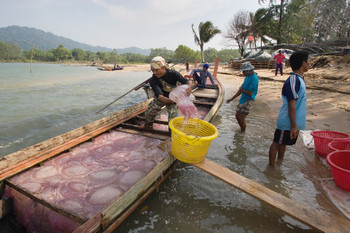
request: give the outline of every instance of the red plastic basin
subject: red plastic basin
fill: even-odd
[[[319,155],[323,156],[327,156],[329,152],[328,144],[334,140],[345,140],[350,139],[350,136],[347,134],[339,132],[331,131],[315,131],[310,133],[313,136],[315,148],[315,152]]]
[[[350,140],[335,140],[337,141],[333,141],[328,144],[329,153],[339,150],[350,150]]]
[[[327,162],[331,167],[331,172],[332,170],[334,180],[337,186],[342,189],[348,192],[350,192],[350,150],[338,150],[340,151],[335,151],[329,154],[326,158]]]

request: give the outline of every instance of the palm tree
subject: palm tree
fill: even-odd
[[[269,40],[265,37],[267,36],[271,30],[270,27],[271,23],[272,25],[273,15],[269,9],[261,8],[254,13],[256,14],[250,13],[250,15],[251,25],[249,29],[249,32],[253,34],[255,47],[256,49],[256,40],[260,38],[260,46],[262,46],[262,43],[266,44]]]
[[[205,23],[201,22],[198,27],[199,32],[199,36],[197,35],[195,30],[194,29],[194,24],[192,24],[192,28],[194,35],[194,40],[196,44],[200,46],[201,54],[201,59],[203,63],[204,61],[204,55],[203,53],[204,43],[206,43],[217,34],[221,32],[217,27],[214,27],[212,22],[210,21],[206,21]]]
[[[280,44],[282,42],[281,39],[281,34],[282,27],[283,13],[285,9],[285,7],[289,0],[258,0],[259,3],[264,3],[265,1],[269,1],[272,6],[275,1],[280,1],[280,4],[277,8],[276,6],[276,11],[280,10],[278,11],[280,12],[276,12],[279,14],[279,18],[277,32],[277,44]]]

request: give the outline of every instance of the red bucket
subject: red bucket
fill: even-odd
[[[350,139],[349,135],[344,133],[332,131],[315,131],[310,133],[312,135],[314,140],[315,150],[317,154],[323,156],[327,156],[329,152],[328,143],[332,142],[334,140],[345,140]]]
[[[343,150],[339,151],[335,151],[329,154],[326,159],[328,164],[331,166],[331,172],[332,170],[334,180],[337,186],[342,189],[348,192],[350,192],[350,150]]]
[[[350,150],[350,140],[337,140],[330,142],[328,145],[329,153],[340,150]]]

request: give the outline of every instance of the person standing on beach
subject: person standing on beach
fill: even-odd
[[[237,106],[236,115],[235,115],[242,132],[245,132],[246,126],[246,118],[250,111],[258,91],[258,86],[259,82],[258,77],[255,73],[254,70],[255,67],[249,62],[244,62],[241,66],[240,72],[241,71],[243,71],[243,74],[246,76],[243,83],[238,90],[234,96],[226,101],[226,103],[230,103],[232,101],[237,97],[241,95],[239,102]]]
[[[166,106],[168,114],[168,121],[178,116],[178,111],[176,103],[169,99],[169,93],[179,85],[184,84],[188,84],[187,94],[190,95],[194,84],[184,77],[177,71],[168,69],[166,61],[162,57],[158,56],[152,59],[150,64],[153,74],[150,80],[150,85],[154,93],[154,98],[149,105],[145,113],[145,123],[139,127],[142,129],[149,130],[153,130],[153,124],[156,114],[160,111],[163,106]]]
[[[213,86],[215,83],[212,76],[211,72],[207,69],[209,69],[209,64],[204,64],[203,67],[203,69],[194,69],[191,71],[191,75],[193,75],[193,81],[197,83],[197,87],[201,88],[206,87],[206,82],[208,76]],[[199,72],[199,75],[196,73]]]
[[[293,145],[295,144],[299,134],[299,130],[304,130],[306,123],[306,87],[303,75],[309,70],[308,53],[304,51],[295,51],[290,57],[290,64],[293,71],[285,82],[282,89],[282,97],[283,103],[277,118],[277,128],[274,134],[274,138],[269,150],[269,164],[274,167],[277,153],[278,155],[278,160],[283,161],[286,145]]]
[[[274,56],[274,60],[276,61],[276,66],[275,75],[276,77],[279,69],[280,71],[281,76],[283,76],[283,63],[286,58],[284,55],[283,53],[282,55],[282,50],[279,50],[279,53]]]

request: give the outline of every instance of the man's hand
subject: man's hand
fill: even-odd
[[[299,130],[297,126],[293,126],[295,127],[291,127],[290,130],[290,138],[293,139],[297,138],[298,134],[299,134]]]
[[[188,82],[185,84],[189,86],[188,87],[186,91],[187,96],[190,96],[191,92],[192,94],[192,89],[195,85],[195,83],[188,81],[190,82]]]
[[[233,99],[234,98],[231,98],[226,101],[227,104],[231,102]]]

